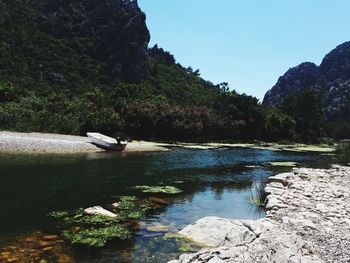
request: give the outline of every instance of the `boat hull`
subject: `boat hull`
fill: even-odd
[[[126,149],[127,143],[126,142],[122,142],[118,143],[116,139],[97,133],[87,133],[87,136],[91,139],[92,143],[96,145],[101,148],[108,150],[117,151],[122,151]]]

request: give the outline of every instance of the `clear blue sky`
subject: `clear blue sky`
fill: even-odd
[[[157,43],[166,50],[171,52],[182,65],[200,69],[202,77],[215,83],[229,82],[231,88],[257,97],[262,100],[264,93],[275,84],[279,76],[285,73],[288,68],[306,61],[310,61],[319,64],[326,53],[342,43],[350,40],[350,0],[202,0],[139,0],[139,4],[147,16],[147,24],[152,36],[151,45]]]

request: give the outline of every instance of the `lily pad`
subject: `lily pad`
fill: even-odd
[[[182,190],[176,187],[172,186],[149,186],[143,185],[141,186],[135,186],[131,189],[141,190],[144,193],[156,193],[173,194],[178,194],[183,192]]]

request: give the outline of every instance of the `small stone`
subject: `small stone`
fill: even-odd
[[[169,227],[168,226],[160,225],[154,225],[156,226],[151,226],[146,228],[147,231],[154,232],[167,232],[169,231]]]
[[[18,262],[20,259],[17,257],[10,257],[6,259],[8,263],[9,261],[9,263],[12,262]]]
[[[84,210],[84,213],[88,215],[99,215],[109,217],[117,217],[117,215],[105,209],[100,206],[94,206],[96,207],[91,207]]]
[[[38,241],[39,246],[41,247],[45,247],[50,245],[50,242],[42,240]]]
[[[47,241],[52,241],[58,239],[58,236],[56,235],[46,235],[44,236],[40,239]]]
[[[47,252],[54,250],[53,249],[53,247],[49,246],[51,247],[44,247],[42,250],[42,251]]]
[[[120,204],[116,202],[112,204],[113,209],[114,208],[118,208],[120,205]]]

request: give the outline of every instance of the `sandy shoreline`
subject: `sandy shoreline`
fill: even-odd
[[[91,139],[87,137],[55,134],[39,133],[22,133],[16,132],[0,131],[0,153],[9,153],[48,154],[79,154],[92,153],[107,152],[91,143]],[[168,149],[160,146],[155,143],[145,142],[136,142],[129,143],[124,151],[129,153],[136,152],[146,152],[167,151]]]
[[[68,135],[41,133],[25,133],[5,131],[0,131],[0,153],[15,153],[54,154],[77,154],[94,153],[107,152],[103,149],[99,148],[93,144],[91,140],[87,137]],[[246,143],[177,143],[173,144],[165,143],[160,143],[144,141],[134,141],[127,144],[127,147],[124,152],[128,153],[143,152],[158,152],[167,151],[172,147],[196,150],[203,150],[229,148],[248,148],[264,150],[300,152],[311,152],[332,154],[336,148],[325,145],[307,145],[301,144],[281,145],[274,143],[258,143],[254,144]]]

